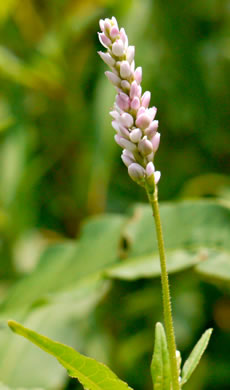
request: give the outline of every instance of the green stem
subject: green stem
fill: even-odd
[[[155,222],[158,244],[159,253],[160,257],[162,290],[163,300],[164,319],[169,353],[171,371],[172,379],[172,390],[180,390],[179,377],[179,373],[177,364],[176,351],[176,346],[174,330],[173,323],[171,301],[169,283],[166,260],[164,244],[163,235],[160,217],[158,200],[157,187],[156,185],[154,193],[151,193],[146,189],[149,201],[152,207]]]

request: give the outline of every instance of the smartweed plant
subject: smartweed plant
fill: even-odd
[[[121,157],[128,170],[129,177],[144,188],[153,211],[158,243],[161,274],[164,321],[164,326],[160,323],[156,323],[154,352],[151,367],[154,390],[180,390],[188,380],[199,363],[200,359],[208,344],[213,329],[208,329],[202,336],[181,369],[181,361],[180,352],[176,349],[167,266],[158,202],[158,185],[160,178],[160,172],[155,170],[154,159],[160,143],[160,135],[158,131],[158,122],[155,118],[157,111],[156,107],[149,107],[151,95],[149,91],[143,93],[141,85],[142,77],[142,67],[135,68],[134,58],[135,54],[135,47],[128,44],[128,39],[124,27],[120,29],[114,16],[110,19],[100,20],[101,31],[98,35],[101,43],[107,51],[98,53],[111,70],[105,73],[110,82],[115,86],[117,93],[113,109],[110,113],[113,119],[112,125],[116,132],[115,139],[116,143],[123,149]],[[67,346],[51,340],[11,320],[8,325],[15,332],[25,337],[38,346],[55,357],[67,370],[70,376],[78,379],[85,389],[94,390],[128,390],[128,385],[117,377],[109,368],[93,359],[84,356]]]

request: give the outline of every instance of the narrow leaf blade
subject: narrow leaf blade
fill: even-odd
[[[8,324],[12,331],[26,338],[33,343],[46,352],[54,356],[59,362],[63,366],[67,369],[69,375],[74,378],[77,378],[82,385],[89,390],[130,390],[130,387],[124,382],[119,379],[108,367],[103,364],[96,361],[96,360],[83,356],[72,348],[63,344],[54,341],[31,330],[12,320],[9,320]]]
[[[195,346],[192,351],[189,357],[186,361],[183,367],[182,372],[182,378],[181,385],[185,384],[188,380],[198,365],[202,356],[208,345],[213,329],[209,328],[211,329],[206,330],[205,332]]]
[[[154,386],[154,390],[170,390],[171,386],[171,377],[169,357],[167,345],[166,337],[162,323],[157,323],[155,331],[155,338],[154,351],[151,366],[151,373],[153,381]]]

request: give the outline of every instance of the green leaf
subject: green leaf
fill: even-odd
[[[186,383],[198,365],[203,354],[208,345],[213,329],[208,329],[202,336],[195,346],[191,353],[189,357],[186,361],[183,367],[182,372],[182,379],[181,383],[182,385]]]
[[[89,337],[94,331],[98,331],[97,327],[93,326],[88,323],[86,332],[86,325],[85,318],[90,318],[92,311],[96,305],[107,292],[109,286],[109,282],[98,277],[91,277],[86,280],[77,283],[75,287],[62,292],[49,295],[49,304],[45,304],[41,302],[29,310],[26,314],[18,312],[13,314],[11,313],[18,322],[22,322],[28,327],[47,335],[60,342],[74,346],[77,345],[82,352],[87,353],[90,344]],[[46,389],[57,388],[63,388],[66,382],[66,373],[64,368],[58,366],[55,361],[41,351],[35,349],[31,343],[27,343],[21,338],[15,338],[13,334],[4,328],[0,333],[0,379],[7,385],[11,387],[23,387],[27,388],[42,387]],[[9,313],[4,313],[5,320],[4,325],[8,316],[9,319]],[[39,367],[39,370],[34,371],[34,367]]]
[[[171,378],[170,367],[169,356],[165,332],[162,324],[157,322],[155,330],[155,340],[154,351],[151,366],[151,372],[154,386],[154,390],[171,390]]]
[[[230,269],[229,265],[230,242],[229,238],[230,224],[230,209],[225,205],[217,201],[212,201],[201,200],[197,201],[184,201],[176,203],[164,203],[160,205],[168,268],[169,272],[177,272],[188,268],[194,266],[198,272],[211,277],[215,276],[220,279],[230,280]],[[105,273],[110,277],[131,280],[160,276],[160,268],[156,234],[151,208],[147,205],[137,205],[132,212],[132,215],[125,228],[124,234],[128,247],[127,257],[122,263],[112,265]],[[210,267],[213,271],[209,273],[209,259],[210,261]],[[221,253],[221,263],[218,262]],[[218,265],[218,272],[214,275]],[[222,263],[223,267],[219,267]]]
[[[39,347],[56,358],[63,367],[65,367],[71,377],[77,378],[84,388],[91,390],[126,390],[130,389],[126,383],[122,381],[105,365],[96,361],[96,360],[83,356],[72,348],[63,344],[56,342],[29,329],[24,327],[18,323],[12,320],[8,322],[9,327],[16,333],[26,338]]]

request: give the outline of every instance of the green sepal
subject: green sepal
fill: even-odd
[[[153,356],[151,364],[151,373],[153,382],[154,390],[171,390],[171,376],[169,356],[166,337],[163,325],[157,322],[155,330],[155,340]]]
[[[59,362],[68,372],[70,377],[77,378],[84,388],[88,390],[131,390],[127,384],[121,380],[105,365],[95,360],[82,355],[69,346],[56,342],[25,327],[15,321],[10,320],[8,324],[12,331],[24,337],[39,347],[46,352],[54,356]]]
[[[188,380],[198,365],[202,356],[208,345],[213,329],[209,328],[211,329],[206,330],[205,332],[195,346],[187,360],[186,360],[182,369],[182,376],[181,385],[184,385]]]

